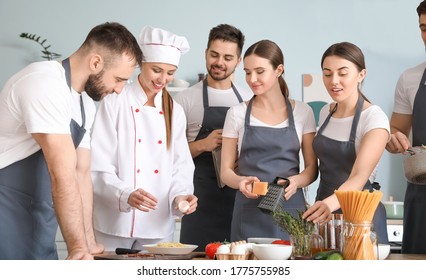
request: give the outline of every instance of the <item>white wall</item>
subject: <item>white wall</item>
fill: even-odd
[[[297,0],[265,0],[261,1],[245,0],[218,0],[212,1],[178,0],[125,0],[121,1],[97,0],[84,1],[80,0],[69,1],[47,0],[0,0],[0,25],[3,29],[0,33],[0,87],[14,73],[30,62],[40,60],[40,49],[35,43],[19,38],[21,32],[35,33],[47,39],[52,46],[51,50],[67,56],[80,46],[87,33],[93,26],[106,21],[117,21],[125,25],[137,36],[144,25],[150,25],[163,28],[187,37],[191,46],[191,51],[182,57],[180,67],[176,77],[194,83],[197,79],[197,73],[205,72],[204,53],[209,30],[214,26],[221,23],[233,24],[242,30],[246,36],[246,44],[244,50],[253,43],[262,39],[271,39],[280,45],[285,54],[285,77],[289,85],[292,97],[301,100],[302,96],[302,85],[301,74],[306,73],[320,73],[320,58],[326,48],[333,43],[343,41],[350,41],[362,48],[366,57],[367,77],[364,86],[364,92],[375,104],[380,105],[390,118],[392,110],[394,88],[399,75],[403,70],[424,60],[424,47],[420,38],[417,15],[415,10],[420,0]],[[402,169],[402,155],[389,155],[386,151],[381,161],[377,180],[381,183],[386,198],[391,195],[402,201],[405,190],[405,181]],[[241,66],[236,73],[236,81],[245,86],[244,76]],[[316,191],[313,185],[312,192]]]

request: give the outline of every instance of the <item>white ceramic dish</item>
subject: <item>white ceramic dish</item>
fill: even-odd
[[[378,258],[379,260],[383,260],[386,259],[390,252],[390,245],[388,244],[378,244],[377,248],[376,246],[375,248],[375,252],[374,252],[377,259],[377,252],[378,254]]]
[[[253,244],[252,247],[254,256],[258,259],[261,260],[285,260],[289,259],[292,253],[293,246],[289,245],[273,244]]]
[[[273,241],[278,240],[280,239],[278,238],[269,238],[257,237],[253,237],[251,238],[247,238],[247,242],[249,243],[262,244],[271,244]]]
[[[184,244],[184,247],[158,247],[157,244],[149,244],[147,245],[143,245],[143,248],[149,252],[149,253],[156,254],[162,254],[177,255],[181,255],[188,254],[195,250],[198,246],[189,244]]]

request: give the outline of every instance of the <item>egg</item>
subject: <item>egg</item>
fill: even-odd
[[[179,201],[178,207],[180,212],[185,213],[187,212],[190,207],[189,202],[187,201],[181,201],[180,203]]]
[[[233,246],[233,248],[231,252],[233,254],[239,255],[243,255],[246,254],[246,246],[244,244],[241,244]]]
[[[229,254],[230,252],[230,247],[227,245],[220,245],[217,249],[216,254]]]

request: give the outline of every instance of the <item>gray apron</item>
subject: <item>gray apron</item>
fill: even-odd
[[[181,225],[180,242],[185,243],[198,245],[197,251],[204,251],[207,244],[216,241],[229,241],[233,207],[236,190],[226,186],[222,188],[218,187],[216,175],[211,152],[205,152],[194,158],[195,169],[194,174],[194,194],[198,199],[198,204],[197,211],[190,215],[186,215],[182,218]],[[215,107],[209,106],[207,87],[207,78],[203,82],[203,99],[204,113],[202,126],[195,140],[205,139],[214,129],[222,129],[224,124],[225,118],[229,107]],[[242,98],[232,83],[232,88],[239,102],[243,102]]]
[[[321,134],[328,124],[331,117],[335,110],[330,113],[318,131],[313,142],[313,148],[319,160],[320,182],[317,192],[316,200],[322,200],[333,194],[336,189],[347,180],[350,174],[356,158],[355,142],[356,132],[362,110],[364,99],[359,95],[355,114],[353,119],[349,141],[340,141],[329,138]],[[379,203],[373,218],[374,230],[377,234],[379,243],[388,243],[388,239],[386,221],[386,212],[383,204]],[[372,185],[368,179],[363,189],[374,190]],[[340,208],[333,213],[342,213]]]
[[[260,181],[267,182],[272,182],[278,177],[285,178],[294,175],[299,174],[299,157],[300,145],[295,126],[292,108],[289,100],[285,98],[287,109],[289,126],[282,128],[276,128],[256,126],[250,126],[250,118],[254,96],[249,102],[245,117],[244,133],[242,141],[240,154],[238,162],[238,171],[241,176],[256,176]],[[231,230],[231,241],[245,240],[250,237],[268,237],[289,240],[289,234],[279,227],[274,221],[271,215],[260,210],[257,206],[262,198],[254,199],[247,199],[239,190],[236,195]],[[297,215],[297,210],[305,210],[305,201],[302,189],[298,189],[296,193],[287,201],[285,201],[280,205],[284,210],[290,212],[295,216]]]
[[[404,217],[403,230],[402,253],[411,254],[426,254],[426,244],[425,240],[426,232],[426,186],[409,183],[408,182],[404,202]],[[426,70],[425,68],[414,102],[412,120],[412,132],[413,142],[412,146],[417,146],[426,145],[426,126],[425,128],[426,112],[425,108],[426,100]]]
[[[10,259],[14,260],[23,259],[35,259],[46,260],[58,258],[55,240],[58,224],[55,215],[51,191],[51,182],[46,162],[41,149],[39,151],[26,158],[16,162],[0,170],[0,259]],[[75,147],[79,145],[85,133],[84,125],[85,119],[83,102],[81,104],[83,126],[80,127],[73,119],[70,124],[71,132]],[[62,62],[66,71],[67,81],[70,81],[69,63],[67,59]]]

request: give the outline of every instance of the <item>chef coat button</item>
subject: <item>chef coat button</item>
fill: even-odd
[[[159,169],[158,171],[157,169],[153,172],[157,174],[158,172],[159,174]]]
[[[141,139],[138,139],[139,144],[141,141]]]
[[[160,140],[159,139],[158,144],[162,144],[162,140]]]
[[[161,111],[158,113],[163,114],[163,112]]]
[[[138,111],[139,113],[139,109],[135,109],[136,114]]]
[[[140,169],[137,169],[137,173],[140,173]]]

